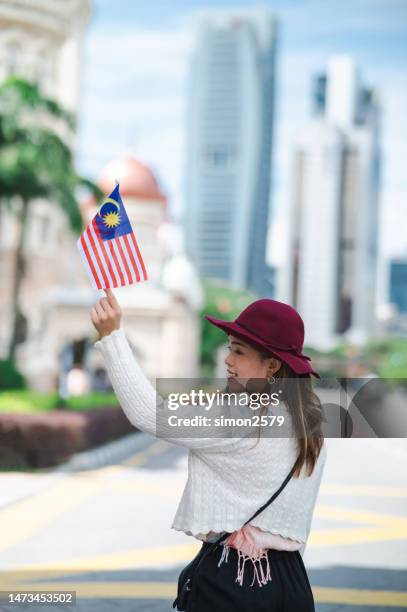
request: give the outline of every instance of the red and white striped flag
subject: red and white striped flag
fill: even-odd
[[[119,191],[119,184],[100,207],[97,213],[76,243],[94,289],[113,288],[128,285],[148,279],[147,272],[131,224],[124,207]]]

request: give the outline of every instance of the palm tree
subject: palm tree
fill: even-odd
[[[14,316],[9,352],[9,359],[14,359],[17,344],[25,339],[26,320],[20,308],[20,292],[26,269],[24,253],[24,244],[26,236],[28,215],[30,204],[35,198],[45,198],[61,208],[68,219],[71,230],[77,234],[83,229],[83,221],[75,196],[75,191],[78,186],[86,186],[98,199],[102,195],[98,187],[93,183],[75,172],[72,151],[60,133],[70,136],[74,127],[74,117],[62,108],[57,102],[42,95],[36,84],[29,82],[18,77],[10,77],[0,85],[0,202],[6,205],[16,214],[18,223],[18,234],[12,296],[12,304]]]

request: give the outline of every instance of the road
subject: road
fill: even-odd
[[[39,474],[23,473],[0,473],[0,590],[75,590],[77,598],[76,612],[170,611],[179,571],[198,550],[199,542],[169,528],[186,478],[186,451],[143,434],[138,435],[138,450],[114,465],[79,471],[50,471]],[[406,477],[407,441],[403,439],[329,439],[327,462],[304,558],[313,590],[318,612],[382,612],[407,610],[407,494]],[[49,607],[0,604],[1,612],[20,609],[45,610],[73,610],[70,606]]]

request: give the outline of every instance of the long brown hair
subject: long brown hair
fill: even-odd
[[[307,466],[308,476],[312,474],[317,460],[324,442],[322,430],[323,413],[320,399],[313,389],[311,374],[296,374],[289,365],[281,361],[281,366],[274,376],[283,392],[283,397],[292,419],[293,431],[297,441],[299,455],[295,465],[294,477],[298,477],[304,464]],[[261,358],[264,360],[274,356],[269,353],[260,352]],[[274,386],[270,384],[270,389]]]

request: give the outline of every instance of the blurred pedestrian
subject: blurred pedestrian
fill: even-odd
[[[80,364],[76,363],[70,371],[68,372],[66,380],[66,385],[68,393],[68,396],[79,396],[90,392],[90,383],[88,374],[84,370]]]
[[[107,376],[106,370],[103,368],[96,368],[93,376],[92,389],[95,391],[100,391],[105,392],[111,390],[111,386]]]

